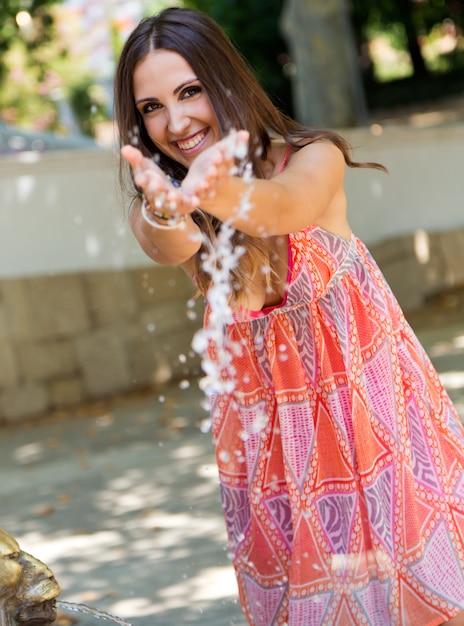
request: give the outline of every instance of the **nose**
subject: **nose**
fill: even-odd
[[[167,122],[168,130],[174,135],[180,135],[185,132],[188,127],[190,123],[190,119],[182,106],[175,105],[166,110],[167,112]]]

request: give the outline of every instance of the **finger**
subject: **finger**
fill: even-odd
[[[122,157],[130,164],[133,169],[137,169],[143,167],[145,159],[141,152],[136,148],[129,145],[125,145],[120,150]]]

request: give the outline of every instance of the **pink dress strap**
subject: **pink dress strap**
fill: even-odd
[[[279,173],[282,173],[288,161],[289,157],[291,153],[291,146],[288,146],[287,148],[283,159],[279,170]]]

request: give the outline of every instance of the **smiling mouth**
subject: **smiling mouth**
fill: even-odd
[[[202,143],[208,133],[208,130],[203,130],[195,135],[189,139],[184,141],[178,141],[174,143],[180,150],[184,151],[188,151],[192,150]]]

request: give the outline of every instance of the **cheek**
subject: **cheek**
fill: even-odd
[[[154,143],[158,143],[162,142],[165,135],[164,130],[164,126],[159,119],[150,118],[144,121],[145,128],[149,136]]]
[[[5,593],[6,589],[10,593],[15,590],[19,583],[21,576],[22,568],[20,564],[14,560],[6,559],[1,561],[0,570],[0,592]]]

